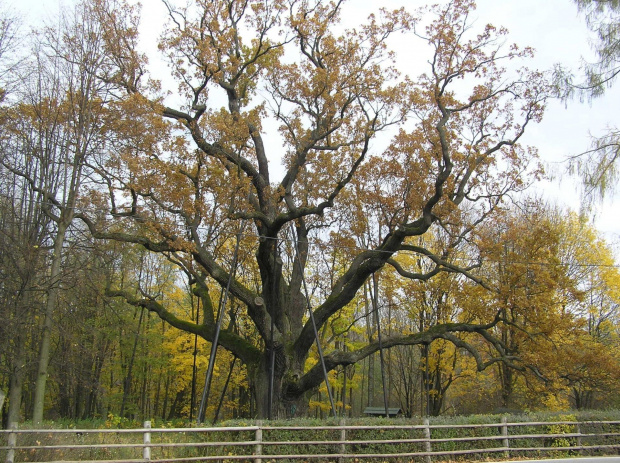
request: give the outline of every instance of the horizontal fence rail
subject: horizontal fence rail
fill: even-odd
[[[391,459],[398,461],[438,461],[506,459],[603,455],[620,455],[620,421],[507,422],[505,418],[497,423],[452,425],[431,425],[427,419],[420,425],[348,425],[343,421],[333,426],[283,426],[258,424],[253,426],[182,428],[152,428],[149,421],[140,429],[12,429],[0,431],[0,452],[6,463],[27,462],[78,462],[89,461],[105,463],[138,462],[244,461],[261,462],[292,461],[385,461]]]

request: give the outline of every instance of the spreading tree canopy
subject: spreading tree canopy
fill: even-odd
[[[76,214],[97,238],[138,244],[150,251],[164,254],[187,274],[203,309],[199,324],[174,314],[158,295],[144,293],[138,296],[112,281],[107,294],[152,311],[174,327],[213,341],[222,294],[228,294],[229,306],[221,309],[226,321],[218,342],[246,365],[260,416],[267,416],[270,386],[281,416],[298,413],[307,406],[308,394],[324,381],[324,373],[313,352],[317,334],[354,301],[366,282],[388,265],[396,270],[403,286],[412,280],[425,281],[442,272],[455,272],[485,285],[475,272],[479,262],[454,260],[451,256],[466,245],[473,229],[493,215],[507,196],[524,188],[539,172],[534,149],[518,144],[528,125],[541,119],[550,88],[542,74],[520,66],[533,51],[506,43],[506,30],[489,25],[472,27],[473,0],[451,0],[444,5],[415,11],[379,11],[358,27],[347,30],[341,21],[355,5],[343,0],[193,0],[188,3],[163,0],[169,17],[158,46],[169,67],[149,69],[146,55],[139,50],[139,10],[121,0],[84,0],[104,37],[105,52],[97,68],[97,78],[106,83],[116,98],[98,107],[109,149],[90,161],[93,174],[88,204]],[[425,344],[442,338],[474,356],[480,370],[498,361],[522,368],[490,329],[502,320],[500,311],[486,320],[439,323],[414,333],[383,335],[382,346]],[[353,364],[378,351],[378,339],[357,348],[325,349],[326,371]],[[399,67],[424,55],[427,66],[416,79],[406,76]],[[479,351],[460,334],[477,334],[496,352],[492,357]],[[425,247],[421,238],[435,226],[446,238]],[[393,39],[408,43],[408,51],[398,56],[389,51]],[[407,263],[426,261],[424,272],[414,271]],[[322,256],[339,254],[330,264]]]

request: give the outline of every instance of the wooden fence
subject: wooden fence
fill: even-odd
[[[334,426],[284,426],[259,423],[253,426],[190,428],[152,428],[149,421],[140,429],[14,429],[0,431],[0,451],[6,463],[23,462],[63,461],[124,462],[239,461],[267,462],[286,461],[387,461],[438,461],[508,459],[602,455],[620,455],[620,421],[607,421],[507,422],[504,417],[501,422],[481,424],[447,425],[431,425],[428,420],[416,425],[346,425],[344,421]]]

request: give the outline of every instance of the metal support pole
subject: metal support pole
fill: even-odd
[[[299,238],[297,235],[296,244],[296,250],[298,263],[307,304],[307,308],[313,329],[317,346],[317,349],[319,356],[326,385],[332,411],[332,416],[336,417],[337,415],[331,387],[328,378],[328,373],[325,366],[323,351],[320,342],[320,340],[313,311],[309,299],[309,293],[305,279],[300,257],[299,244]]]
[[[233,260],[227,285],[221,297],[218,309],[215,333],[211,348],[209,362],[205,378],[205,382],[199,411],[197,419],[198,424],[204,422],[205,418],[207,403],[210,390],[213,371],[218,345],[224,310],[223,310],[226,305],[231,283],[236,271],[239,249],[245,221],[242,221],[237,236],[237,240],[233,256]]]
[[[232,361],[230,366],[228,375],[223,388],[218,406],[215,413],[212,423],[212,425],[215,425],[219,417],[220,412],[224,401],[226,392],[233,372],[235,363],[237,358],[235,354]]]

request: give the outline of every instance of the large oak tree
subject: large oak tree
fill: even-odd
[[[87,0],[93,19],[104,29],[105,59],[96,76],[116,88],[117,99],[103,108],[112,158],[92,166],[101,179],[90,196],[99,213],[76,213],[96,238],[136,243],[153,252],[165,254],[188,274],[204,309],[200,324],[176,317],[163,300],[147,294],[139,298],[111,286],[107,294],[148,309],[177,328],[213,341],[218,300],[213,287],[227,288],[235,303],[244,306],[243,314],[231,313],[218,342],[246,365],[259,416],[268,416],[269,375],[273,365],[273,393],[282,416],[301,412],[307,405],[307,396],[325,379],[320,362],[307,364],[315,341],[315,327],[320,330],[352,301],[371,276],[385,266],[393,266],[403,280],[426,280],[441,272],[460,272],[475,279],[473,267],[452,264],[450,254],[467,240],[471,230],[494,214],[505,196],[522,189],[538,171],[535,151],[518,143],[528,125],[541,119],[549,89],[543,75],[514,64],[532,54],[530,49],[504,45],[506,31],[489,25],[474,31],[468,19],[474,8],[472,0],[452,0],[443,6],[417,11],[381,11],[357,28],[346,30],[340,19],[354,6],[343,1],[303,0],[192,0],[186,8],[164,0],[170,18],[158,45],[169,65],[150,77],[146,57],[138,49],[139,11],[119,0]],[[517,366],[490,329],[502,320],[499,313],[480,323],[439,323],[421,332],[383,337],[383,346],[427,344],[440,337],[473,354],[480,369],[501,360]],[[325,292],[309,292],[307,282],[320,280],[319,267],[312,257],[328,250],[327,244],[354,242],[365,235],[366,248],[348,248],[349,257]],[[324,358],[327,371],[357,362],[380,349],[376,340],[354,350],[328,349]],[[449,238],[443,248],[425,249],[417,240],[433,227],[442,227]],[[399,64],[421,57],[429,58],[424,73],[413,81],[398,69]],[[494,347],[497,356],[485,357],[459,335],[475,332]],[[430,262],[423,274],[406,268],[404,254]],[[394,56],[387,47],[395,37],[411,45],[405,55]],[[242,314],[248,321],[240,331],[237,321]],[[171,95],[162,90],[173,79]]]

